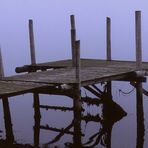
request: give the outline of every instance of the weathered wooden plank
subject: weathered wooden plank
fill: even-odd
[[[20,75],[13,76],[4,78],[3,80],[12,81],[13,81],[32,82],[50,84],[70,84],[77,83],[75,76],[75,68],[65,68],[61,69],[57,69],[48,71],[39,72],[36,72]],[[123,77],[124,76],[129,73],[134,72],[135,69],[134,68],[110,67],[82,67],[81,70],[81,79],[82,85],[83,85],[88,82],[92,84],[95,83],[105,81],[106,79],[109,80],[115,80],[117,76],[118,79]]]
[[[136,68],[136,62],[134,61],[125,61],[113,60],[109,61],[105,60],[89,59],[81,59],[81,67],[101,67],[99,66],[106,67],[116,67],[117,69],[120,68]],[[22,67],[17,67],[16,70],[17,73],[26,72],[35,70],[39,70],[55,68],[59,68],[72,67],[72,60],[59,60],[61,61],[48,62],[44,63],[40,63],[35,66],[30,65],[26,65]],[[147,70],[148,70],[148,62],[142,62],[142,69]]]
[[[37,88],[43,88],[47,86],[46,84],[40,84],[29,82],[25,83],[27,82],[21,82],[17,81],[17,82],[12,81],[6,82],[8,81],[0,81],[0,97],[7,96],[13,96],[25,93],[29,91],[33,90]]]

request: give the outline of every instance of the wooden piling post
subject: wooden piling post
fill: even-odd
[[[5,95],[4,97],[2,97],[3,108],[4,116],[5,127],[6,133],[6,139],[9,143],[13,143],[14,142],[14,138],[12,124],[10,111],[8,99]],[[1,80],[4,76],[3,59],[2,61],[1,47],[0,50],[0,78]]]
[[[135,14],[135,29],[136,35],[135,33],[136,43],[136,67],[137,69],[141,69],[142,67],[142,51],[141,36],[141,11],[136,11]]]
[[[107,61],[111,61],[111,20],[108,16],[106,19],[106,52],[107,54],[106,55]],[[108,83],[107,81],[107,92],[109,96],[112,96],[112,84],[110,80]]]
[[[30,46],[31,60],[31,64],[36,64],[35,50],[34,36],[33,27],[33,20],[30,19],[29,22],[29,32]]]
[[[106,46],[107,50],[106,48],[107,52],[107,60],[110,61],[111,59],[111,20],[108,16],[106,19]]]
[[[75,53],[76,55],[75,51],[75,47],[76,35],[75,22],[75,20],[74,15],[72,15],[70,16],[71,26],[71,45],[72,59],[72,66],[76,66],[75,65],[76,60],[75,62],[75,55],[76,57]]]
[[[34,106],[33,104],[34,110],[34,120],[35,118],[34,123],[34,146],[37,147],[38,147],[39,143],[39,138],[40,134],[39,125],[41,116],[40,111],[40,107],[39,107],[40,105],[39,94],[35,92],[34,94],[33,92]],[[33,65],[36,64],[35,48],[34,36],[33,27],[33,20],[30,19],[29,22],[29,30],[30,46],[31,60],[31,64]]]
[[[145,132],[144,123],[144,118],[143,103],[143,95],[142,82],[137,82],[136,85],[136,94],[137,98],[136,101],[137,99],[136,106],[137,122],[137,138],[136,142],[137,140],[136,148],[142,148],[144,144],[144,130]]]
[[[76,41],[75,43],[76,57],[75,56],[76,63],[75,67],[76,73],[76,78],[77,82],[74,87],[75,91],[74,104],[74,133],[75,133],[73,138],[74,144],[74,146],[81,146],[81,110],[82,112],[81,108],[82,110],[81,97],[81,80],[80,65],[80,41]]]

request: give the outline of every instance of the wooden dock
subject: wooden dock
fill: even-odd
[[[98,83],[107,82],[115,80],[130,81],[147,81],[144,77],[148,75],[148,62],[142,62],[141,41],[141,12],[136,10],[135,17],[135,27],[136,32],[135,36],[136,42],[136,61],[122,61],[112,60],[111,55],[111,19],[107,16],[106,23],[106,42],[107,46],[106,47],[107,53],[106,60],[90,59],[80,59],[80,41],[76,40],[76,31],[74,15],[70,15],[71,25],[71,41],[72,59],[56,61],[53,62],[39,63],[36,62],[35,49],[34,35],[33,30],[33,20],[29,20],[29,32],[30,46],[31,64],[16,68],[16,73],[25,73],[13,76],[7,77],[3,77],[2,60],[1,56],[1,67],[0,71],[1,75],[0,86],[0,96],[9,96],[29,92],[43,88],[51,87],[55,88],[55,86],[68,85],[72,87],[80,83],[79,87],[83,87],[96,84]]]
[[[75,75],[75,67],[72,67],[72,61],[70,60],[64,60],[60,61],[44,63],[37,64],[33,66],[31,65],[20,67],[15,68],[20,71],[18,72],[26,72],[32,70],[32,66],[34,71],[35,70],[39,70],[38,72],[34,72],[17,75],[8,77],[4,77],[0,82],[0,96],[5,95],[6,95],[29,92],[36,89],[43,88],[51,86],[58,86],[64,84],[72,85],[76,83],[77,83],[77,81]],[[128,61],[108,61],[104,60],[86,59],[81,59],[81,68],[80,72],[81,78],[81,87],[86,86],[104,82],[116,80],[121,80],[134,81],[139,77],[137,73],[136,66],[136,62]],[[144,62],[142,65],[142,69],[143,75],[141,78],[148,75],[148,62]],[[39,71],[43,69],[47,71]]]
[[[148,76],[148,62],[142,62],[141,29],[141,12],[136,10],[135,15],[135,26],[136,34],[135,32],[136,54],[136,61],[123,61],[113,60],[111,56],[111,19],[107,17],[106,22],[106,60],[92,59],[82,59],[80,55],[80,40],[76,40],[76,31],[75,24],[74,15],[71,15],[71,47],[72,59],[55,61],[54,62],[38,63],[36,62],[35,49],[34,37],[33,28],[33,21],[29,19],[29,32],[30,46],[31,64],[16,68],[16,73],[22,73],[13,76],[5,77],[4,74],[2,57],[0,51],[0,97],[2,100],[4,112],[5,124],[7,128],[6,133],[7,140],[14,143],[14,139],[11,118],[9,106],[8,97],[19,95],[26,93],[32,93],[34,101],[33,100],[34,105],[35,121],[40,121],[41,115],[40,111],[40,107],[47,108],[46,105],[40,105],[39,94],[47,94],[64,95],[70,97],[73,101],[73,110],[75,119],[73,120],[74,125],[74,129],[75,133],[81,130],[81,121],[82,101],[89,101],[92,103],[100,101],[105,101],[104,102],[112,100],[112,93],[111,91],[112,85],[111,81],[129,81],[136,89],[137,100],[137,121],[143,121],[143,92],[148,95],[148,92],[142,88],[142,82],[146,82],[146,76]],[[91,100],[86,95],[86,98],[82,97],[81,92],[81,87],[83,87],[88,91],[95,95],[97,98]],[[73,139],[75,147],[81,144],[81,134],[75,134]],[[95,84],[105,82],[105,87],[104,91],[100,90]],[[38,141],[35,145],[35,147],[38,147],[39,143]],[[141,123],[136,127],[140,129]],[[48,106],[50,108],[55,108],[52,106]],[[144,132],[144,125],[142,125],[143,130]],[[57,108],[61,110],[61,107]],[[138,138],[138,131],[137,136]]]

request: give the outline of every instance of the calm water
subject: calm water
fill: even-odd
[[[49,105],[50,109],[40,109],[41,113],[41,120],[38,115],[39,114],[34,114],[33,102],[33,98],[31,94],[9,98],[9,102],[11,114],[12,122],[12,133],[11,130],[11,126],[7,125],[7,131],[5,128],[2,102],[0,102],[0,112],[1,116],[0,121],[0,128],[1,144],[4,144],[6,140],[12,141],[14,135],[14,141],[18,144],[23,144],[29,147],[39,144],[40,147],[47,147],[51,148],[58,147],[64,148],[65,147],[72,147],[73,143],[76,142],[79,148],[82,143],[83,147],[110,148],[108,147],[117,148],[135,148],[137,144],[141,148],[146,148],[148,143],[148,137],[147,132],[148,128],[148,102],[147,97],[144,96],[143,100],[144,102],[144,118],[145,132],[142,127],[144,121],[140,120],[138,124],[141,130],[139,130],[138,139],[137,137],[136,102],[136,90],[127,82],[113,82],[112,87],[112,95],[115,102],[109,101],[105,101],[105,103],[100,102],[98,97],[95,103],[88,101],[83,102],[82,106],[84,110],[80,113],[76,113],[75,118],[74,115],[75,110],[70,110],[73,106],[73,101],[69,97],[52,95],[40,95],[40,105]],[[84,99],[90,97],[94,99],[97,96],[94,96],[89,92],[82,88],[82,95]],[[109,94],[104,96],[102,94],[102,98],[105,98],[108,100],[112,100]],[[103,85],[97,84],[98,88],[103,91]],[[55,110],[54,108],[59,106],[63,107]],[[148,87],[144,85],[144,89]],[[131,92],[132,93],[126,94],[125,93]],[[53,109],[51,109],[52,105]],[[5,145],[1,145],[2,147]]]

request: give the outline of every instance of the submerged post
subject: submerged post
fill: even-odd
[[[111,59],[111,20],[108,16],[106,19],[106,46],[107,50],[106,48],[107,52],[107,60],[110,61]]]
[[[29,22],[29,32],[30,46],[31,60],[31,64],[36,64],[35,50],[34,36],[33,29],[33,20],[30,19]]]
[[[72,15],[70,16],[71,26],[71,45],[72,59],[72,66],[76,66],[75,65],[76,60],[75,62],[75,55],[76,57],[75,53],[76,55],[75,51],[75,47],[76,35],[75,22],[75,20],[74,15]]]
[[[4,116],[5,127],[6,133],[6,140],[11,143],[15,142],[14,141],[14,138],[12,126],[11,116],[10,111],[8,99],[5,95],[4,97],[2,97],[3,108]],[[1,47],[0,50],[0,78],[1,80],[4,76],[3,59],[2,61]]]
[[[136,11],[135,14],[135,28],[136,36],[135,34],[136,40],[136,67],[137,69],[141,69],[142,67],[142,51],[141,36],[141,11]]]
[[[81,133],[80,135],[81,131],[81,108],[82,110],[81,101],[81,80],[80,65],[80,41],[76,41],[75,43],[76,55],[76,63],[75,67],[76,73],[76,81],[77,81],[75,85],[74,86],[75,92],[73,101],[74,100],[73,104],[74,102],[74,133],[75,133],[73,137],[74,145],[74,146],[78,146],[81,147]]]

